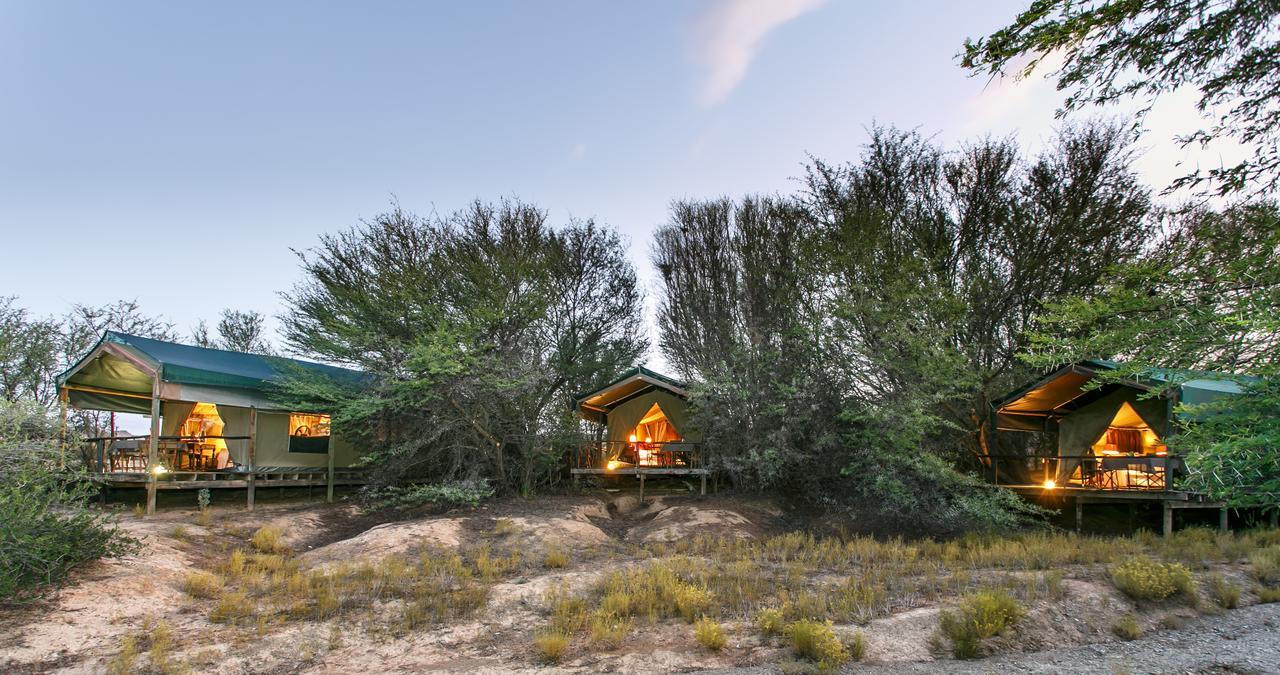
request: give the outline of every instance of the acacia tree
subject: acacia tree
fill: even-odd
[[[265,317],[261,312],[224,309],[216,326],[217,337],[211,336],[207,325],[203,320],[192,330],[192,340],[197,346],[223,349],[240,352],[270,355],[275,352],[265,333]]]
[[[1280,440],[1280,208],[1274,203],[1238,204],[1219,211],[1204,209],[1167,214],[1166,235],[1144,258],[1109,268],[1106,283],[1093,292],[1055,299],[1037,319],[1025,354],[1029,363],[1039,366],[1096,357],[1119,359],[1120,368],[1102,375],[1101,382],[1148,377],[1154,368],[1162,371],[1170,390],[1185,380],[1204,376],[1234,379],[1244,387],[1245,394],[1178,410],[1181,426],[1169,444],[1185,455],[1191,472],[1187,485],[1234,505],[1280,508],[1280,459],[1275,450]]]
[[[1033,374],[1016,357],[1043,299],[1091,289],[1101,281],[1108,265],[1133,258],[1141,249],[1148,231],[1149,196],[1134,176],[1124,135],[1116,126],[1096,125],[1063,128],[1055,142],[1037,156],[1027,160],[1012,141],[987,139],[950,153],[917,133],[876,127],[862,159],[842,167],[816,162],[810,167],[805,198],[828,238],[829,261],[824,289],[833,327],[827,358],[842,379],[842,387],[857,394],[860,412],[880,427],[909,435],[893,443],[924,444],[956,461],[956,450],[979,456],[992,452],[987,413],[992,400]]]
[[[1185,85],[1198,89],[1198,107],[1208,126],[1189,130],[1177,139],[1185,146],[1227,137],[1257,147],[1257,153],[1233,166],[1197,170],[1173,182],[1172,189],[1185,186],[1213,188],[1220,196],[1244,190],[1273,191],[1280,185],[1280,5],[1271,0],[1090,0],[1035,0],[1011,24],[983,38],[966,40],[961,64],[972,71],[998,76],[1016,67],[1015,76],[1030,76],[1051,53],[1062,56],[1063,64],[1055,74],[1058,89],[1068,91],[1060,115],[1089,106],[1136,98],[1142,102],[1141,116],[1161,97]]]
[[[16,306],[16,297],[0,297],[0,399],[12,402],[28,398],[44,405],[51,405],[57,397],[53,381],[59,361],[60,328],[55,320],[34,318],[27,309]]]
[[[292,311],[281,317],[287,342],[294,352],[360,368],[373,376],[362,391],[323,389],[307,382],[292,386],[293,392],[334,411],[334,426],[371,448],[384,481],[489,477],[504,489],[531,490],[558,480],[566,452],[577,439],[577,423],[571,403],[574,394],[597,386],[635,362],[647,347],[640,329],[641,301],[635,276],[618,235],[587,220],[552,228],[541,209],[514,200],[494,204],[476,203],[447,217],[421,218],[398,208],[354,229],[322,238],[317,247],[299,254],[307,279],[284,297]]]

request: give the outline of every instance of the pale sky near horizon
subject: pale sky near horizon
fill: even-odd
[[[951,142],[987,135],[1016,135],[1032,148],[1051,136],[1058,97],[1049,82],[993,83],[967,76],[954,59],[964,40],[1001,27],[1028,1],[875,3],[829,0],[711,0],[703,2],[299,2],[0,2],[0,296],[14,295],[37,315],[62,315],[75,303],[96,304],[136,298],[146,312],[167,317],[183,332],[227,307],[276,315],[285,310],[278,295],[301,278],[293,250],[311,247],[319,234],[348,228],[387,209],[393,198],[411,212],[452,211],[472,200],[515,196],[546,208],[553,223],[590,216],[625,233],[641,278],[651,286],[648,235],[665,220],[670,200],[790,190],[808,155],[839,162],[856,158],[872,121],[921,130]],[[1186,119],[1190,97],[1156,109],[1141,170],[1157,188],[1178,174],[1179,151],[1161,125]]]

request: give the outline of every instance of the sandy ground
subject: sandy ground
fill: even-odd
[[[138,555],[97,563],[77,571],[69,585],[44,603],[0,615],[0,672],[102,673],[127,638],[158,619],[168,624],[176,637],[172,658],[194,671],[230,673],[483,672],[681,672],[707,670],[771,672],[790,655],[743,623],[727,623],[729,647],[717,654],[698,647],[686,625],[638,624],[620,649],[579,650],[555,668],[537,665],[529,645],[533,631],[546,622],[543,597],[550,588],[588,589],[615,565],[637,564],[636,545],[708,534],[732,538],[762,537],[783,531],[793,525],[769,502],[667,495],[641,502],[630,493],[499,501],[479,507],[424,517],[361,514],[352,504],[267,503],[251,514],[236,506],[217,506],[208,527],[198,526],[194,510],[167,510],[147,519],[124,514],[121,525],[144,542]],[[551,549],[572,552],[574,563],[564,569],[530,569],[491,587],[487,605],[470,619],[436,628],[394,632],[371,616],[355,615],[328,622],[291,622],[247,631],[208,622],[209,601],[193,600],[180,590],[181,579],[191,570],[212,569],[262,524],[280,528],[284,541],[307,567],[414,553],[422,548],[453,549],[492,539],[500,522],[505,544],[538,561]],[[868,643],[866,661],[851,668],[871,672],[1109,672],[1113,664],[1130,664],[1132,672],[1280,672],[1279,606],[1260,606],[1199,619],[1179,630],[1155,630],[1160,613],[1143,614],[1151,636],[1126,644],[1110,635],[1111,621],[1135,607],[1108,583],[1067,575],[1061,599],[1032,606],[1015,634],[993,641],[995,652],[1015,652],[975,662],[938,661],[929,644],[938,624],[939,606],[923,606],[876,619],[864,626],[836,626],[838,633],[862,632]],[[1213,663],[1236,670],[1211,670]]]

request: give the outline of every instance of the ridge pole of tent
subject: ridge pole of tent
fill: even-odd
[[[59,406],[60,410],[59,435],[59,468],[65,468],[65,451],[67,443],[68,429],[67,419],[68,415],[69,399],[69,391],[64,387],[59,387]]]
[[[247,459],[248,468],[247,491],[247,509],[252,512],[255,508],[256,458],[257,414],[257,407],[249,407],[249,423]]]
[[[334,436],[331,420],[330,425],[330,432],[328,444],[327,471],[327,487],[326,502],[332,503],[334,498],[335,466],[335,457]]]
[[[146,515],[151,515],[155,512],[157,493],[157,471],[159,454],[158,447],[160,432],[161,403],[160,398],[160,377],[158,373],[153,377],[153,388],[151,400],[151,414],[149,438],[147,470],[148,474]]]

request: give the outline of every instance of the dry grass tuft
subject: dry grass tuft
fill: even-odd
[[[611,649],[616,649],[620,646],[632,627],[632,619],[603,611],[597,611],[591,615],[589,622],[589,638],[592,643],[601,645]]]
[[[548,664],[557,664],[562,660],[567,652],[569,644],[569,639],[566,635],[555,632],[546,632],[535,637],[534,642],[535,649],[540,660]]]
[[[1280,584],[1280,545],[1274,545],[1267,548],[1254,551],[1249,557],[1252,575],[1259,581],[1267,585],[1275,585]]]
[[[508,518],[500,518],[496,520],[493,532],[496,535],[504,536],[514,534],[518,532],[519,528],[515,521]]]
[[[255,531],[251,538],[250,543],[253,548],[259,552],[267,554],[284,554],[290,551],[281,541],[282,534],[279,528],[269,525],[262,527]]]
[[[830,622],[821,622],[804,619],[788,624],[784,630],[791,643],[792,650],[797,655],[816,662],[823,671],[833,671],[849,660],[850,654],[844,645],[837,637]]]
[[[1125,614],[1117,619],[1111,626],[1112,633],[1124,640],[1134,640],[1143,636],[1144,632],[1136,616],[1132,614]]]
[[[187,574],[182,581],[182,590],[192,597],[204,599],[211,599],[215,597],[222,591],[224,584],[223,579],[218,575],[206,572],[195,571]]]
[[[564,551],[557,548],[552,548],[546,552],[543,563],[547,569],[556,569],[566,567],[569,563],[569,555]]]
[[[1224,609],[1234,609],[1239,606],[1242,590],[1239,584],[1226,579],[1219,573],[1213,573],[1207,579],[1206,584],[1208,588],[1210,598],[1220,607]]]

